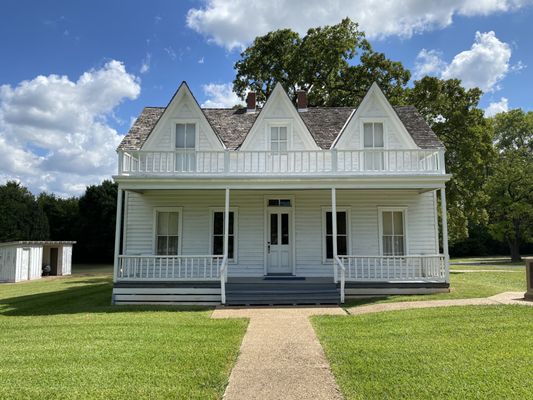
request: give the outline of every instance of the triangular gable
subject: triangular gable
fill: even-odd
[[[226,149],[224,144],[215,132],[210,124],[196,99],[185,81],[183,81],[176,91],[162,114],[152,129],[141,149],[144,149],[150,146],[157,137],[159,131],[168,119],[173,117],[180,108],[186,110],[198,120],[206,134],[207,138],[214,149]]]
[[[299,131],[303,133],[302,138],[301,138],[310,149],[320,150],[320,147],[318,146],[303,120],[285,91],[281,84],[278,82],[262,108],[260,113],[251,128],[240,147],[240,150],[249,150],[248,148],[256,136],[266,134],[259,129],[265,119],[269,119],[272,114],[275,107],[281,107],[287,111],[291,117],[294,124],[298,126]]]
[[[384,109],[387,114],[387,116],[396,129],[395,130],[398,134],[398,139],[408,148],[419,148],[411,136],[384,94],[377,83],[375,81],[368,90],[360,104],[351,116],[331,146],[331,148],[342,147],[350,137],[349,133],[355,131],[353,124],[361,118],[367,117],[363,114],[370,104],[370,103],[375,101]]]

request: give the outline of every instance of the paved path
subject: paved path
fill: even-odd
[[[280,399],[342,399],[341,395],[319,342],[308,318],[313,315],[346,315],[345,311],[339,307],[280,307],[276,308],[221,308],[214,310],[212,318],[250,318],[250,322],[242,343],[238,360],[231,373],[224,397],[225,400]]]
[[[405,302],[387,303],[374,304],[362,306],[351,307],[347,309],[348,313],[352,315],[356,315],[389,311],[412,309],[442,307],[456,306],[477,305],[515,304],[519,304],[529,306],[533,306],[533,302],[524,300],[524,292],[506,292],[486,298],[459,299],[447,300],[410,301]]]

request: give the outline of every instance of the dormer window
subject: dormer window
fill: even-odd
[[[287,126],[272,126],[271,129],[271,135],[270,150],[274,152],[284,152],[288,150],[288,143]]]
[[[176,149],[181,150],[194,150],[196,146],[196,125],[193,123],[177,123],[176,126]]]
[[[384,156],[383,151],[378,151],[384,149],[384,128],[382,122],[365,122],[363,125],[363,141],[364,149],[376,150],[365,154],[365,170],[375,171],[376,170],[382,170],[384,166]]]

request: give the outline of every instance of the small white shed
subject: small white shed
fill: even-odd
[[[16,282],[41,278],[43,266],[48,265],[51,267],[50,275],[71,275],[71,270],[72,250],[74,241],[16,241],[14,242],[0,243],[0,282]]]

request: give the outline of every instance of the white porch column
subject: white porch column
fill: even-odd
[[[337,223],[336,200],[336,188],[332,188],[331,191],[332,213],[332,246],[333,254],[334,276],[334,281],[336,282],[338,281],[337,270],[336,260],[337,252]]]
[[[446,269],[446,282],[450,283],[449,282],[449,260],[448,241],[448,237],[447,214],[446,199],[445,190],[445,186],[440,189],[441,202],[442,224],[443,251],[445,259]]]
[[[119,263],[120,245],[121,241],[122,219],[123,189],[118,188],[117,197],[117,207],[116,218],[115,239],[114,262],[114,274],[113,281],[116,282],[118,275]]]
[[[224,221],[224,238],[223,247],[224,257],[228,258],[229,254],[229,215],[230,193],[230,189],[226,187],[225,192],[225,198]]]

